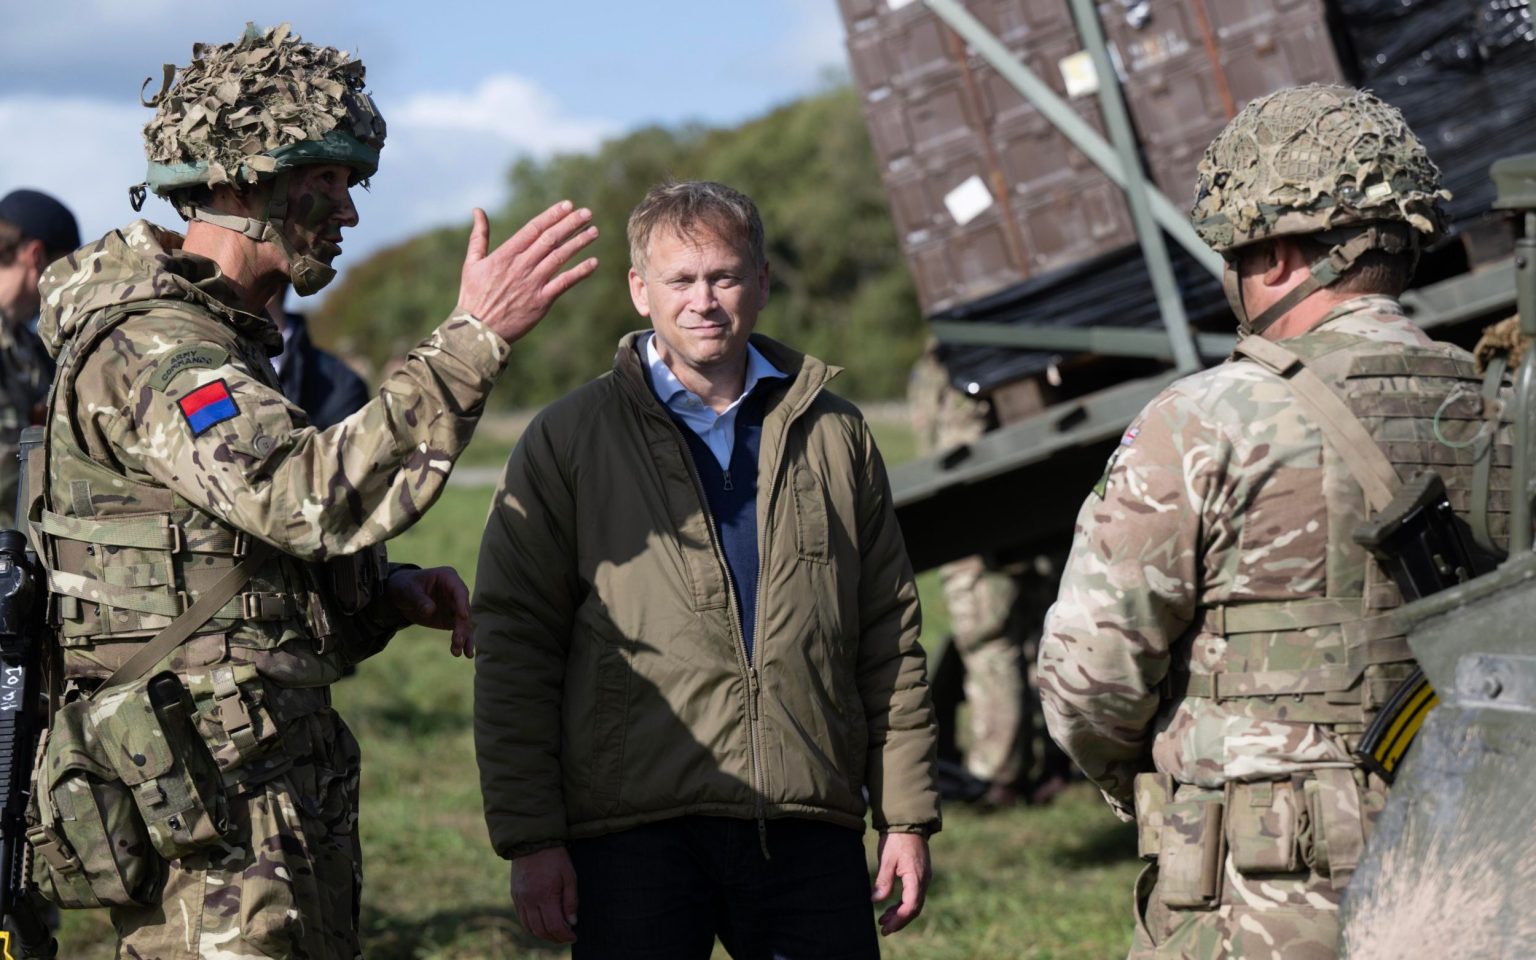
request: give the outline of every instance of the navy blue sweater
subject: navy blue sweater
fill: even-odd
[[[754,642],[759,564],[756,506],[758,483],[758,464],[766,400],[775,383],[764,381],[759,384],[738,410],[735,422],[735,437],[729,469],[723,469],[704,441],[679,419],[673,418],[687,443],[707,501],[707,509],[720,541],[734,589],[747,660],[751,662]]]

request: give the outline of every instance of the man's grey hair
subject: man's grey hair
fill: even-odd
[[[627,229],[632,264],[639,272],[645,270],[647,245],[658,230],[668,230],[686,238],[701,226],[747,254],[756,267],[766,262],[763,225],[757,206],[748,196],[724,184],[708,181],[685,181],[667,180],[652,188],[630,214]]]

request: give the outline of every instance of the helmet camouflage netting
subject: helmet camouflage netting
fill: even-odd
[[[374,174],[387,129],[370,96],[364,90],[365,66],[346,52],[300,41],[287,24],[261,31],[249,24],[239,42],[216,45],[194,44],[192,62],[180,70],[166,64],[161,92],[143,102],[157,111],[143,131],[150,168],[146,185],[161,197],[186,187],[227,183],[248,184],[301,163],[342,163],[354,168],[356,182]]]
[[[1394,222],[1406,225],[1420,246],[1440,236],[1446,220],[1438,202],[1451,197],[1440,185],[1440,173],[1397,109],[1368,92],[1332,85],[1311,85],[1280,90],[1251,102],[1228,124],[1207,149],[1198,169],[1196,199],[1190,218],[1200,238],[1221,254],[1270,236],[1311,234],[1370,223]]]

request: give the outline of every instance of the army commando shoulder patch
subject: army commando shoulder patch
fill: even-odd
[[[206,384],[194,390],[178,401],[178,406],[193,432],[193,437],[198,437],[211,428],[238,415],[239,410],[224,380],[220,379]]]
[[[150,387],[164,393],[172,380],[179,374],[189,370],[215,368],[222,366],[228,361],[229,355],[227,351],[215,346],[204,344],[177,349],[159,363],[155,368],[149,379]]]

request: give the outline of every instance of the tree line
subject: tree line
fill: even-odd
[[[799,100],[734,128],[646,127],[605,143],[594,152],[519,160],[509,171],[511,201],[493,217],[493,243],[557,199],[569,197],[591,208],[601,236],[588,251],[602,262],[598,273],[558,302],[554,318],[513,351],[507,378],[491,400],[504,406],[542,405],[609,368],[618,337],[647,323],[630,307],[626,275],[629,259],[624,227],[628,213],[651,185],[666,177],[721,180],[753,196],[762,210],[773,277],[771,298],[757,329],[846,369],[833,389],[859,399],[899,397],[926,332],[900,250],[855,92],[844,87]],[[378,253],[351,269],[312,318],[319,340],[353,350],[378,370],[403,354],[448,313],[455,303],[466,233],[458,227],[432,230]]]

